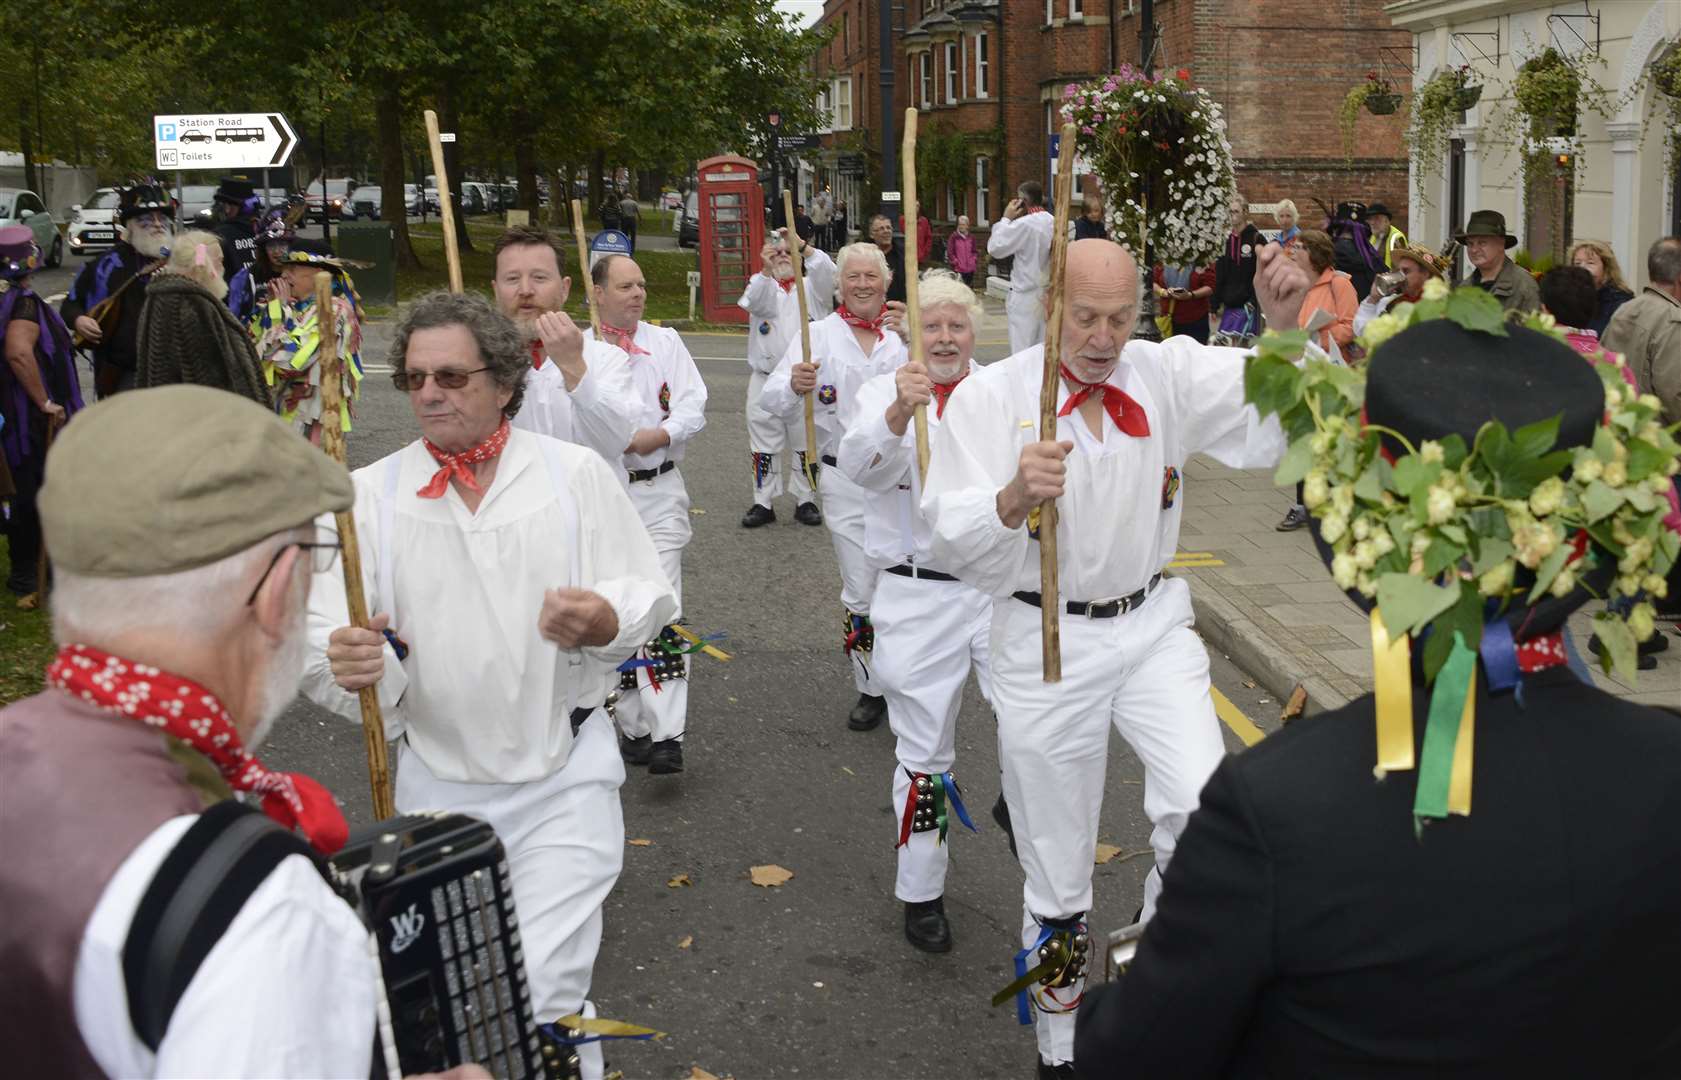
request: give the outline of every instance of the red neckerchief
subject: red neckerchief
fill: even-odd
[[[794,286],[794,279],[790,277],[786,279],[780,279],[772,277],[773,279],[785,293],[791,291]]]
[[[603,322],[601,326],[601,331],[604,336],[611,336],[620,339],[615,343],[630,356],[639,355],[651,355],[650,351],[639,347],[635,342],[635,328],[628,330],[612,326]]]
[[[530,350],[534,369],[541,368],[546,358],[546,350],[541,340],[537,340],[530,343]]]
[[[1147,437],[1151,433],[1144,407],[1119,388],[1104,383],[1090,384],[1081,382],[1064,364],[1061,368],[1062,378],[1081,388],[1071,393],[1058,413],[1059,417],[1070,415],[1080,404],[1095,393],[1101,393],[1104,408],[1121,432],[1134,437]]]
[[[835,311],[850,327],[873,330],[876,334],[877,342],[885,337],[883,326],[886,315],[885,305],[873,320],[867,320],[851,312],[843,302],[836,307]]]
[[[511,428],[505,416],[495,433],[479,444],[459,453],[450,453],[439,448],[426,439],[422,439],[425,448],[442,466],[433,476],[427,484],[417,491],[418,497],[429,499],[442,497],[447,489],[451,476],[458,478],[470,491],[483,492],[469,466],[495,458],[501,454],[507,442]]]
[[[285,827],[299,830],[316,850],[329,855],[341,849],[349,836],[347,822],[330,792],[306,775],[271,770],[245,748],[227,710],[215,696],[199,684],[146,665],[135,664],[84,645],[65,645],[45,671],[48,684],[105,712],[139,721],[184,741],[213,763],[233,790],[261,795],[262,811]]]
[[[1519,670],[1525,674],[1567,665],[1568,659],[1561,630],[1514,644]]]
[[[932,387],[932,394],[936,404],[936,418],[943,418],[943,411],[953,391],[963,380],[969,372],[965,371],[954,380],[948,383],[933,382]]]

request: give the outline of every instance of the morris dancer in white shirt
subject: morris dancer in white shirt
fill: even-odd
[[[888,720],[897,740],[891,791],[897,852],[896,897],[905,903],[905,937],[919,950],[938,953],[950,950],[952,939],[943,901],[948,855],[947,836],[958,821],[973,829],[953,776],[956,722],[969,669],[974,667],[983,695],[987,695],[987,639],[992,607],[992,597],[963,583],[930,558],[928,526],[920,510],[914,434],[909,430],[916,406],[926,405],[929,429],[937,427],[952,392],[974,368],[972,357],[984,310],[972,291],[949,272],[932,271],[919,282],[925,366],[912,361],[866,382],[856,396],[854,421],[843,436],[838,457],[840,471],[866,491],[866,554],[884,570],[871,601],[871,615],[879,644],[874,674],[887,702]]]
[[[678,332],[642,322],[647,290],[641,269],[629,256],[610,255],[592,267],[592,283],[603,336],[629,354],[632,381],[638,396],[636,428],[623,452],[618,473],[658,553],[661,566],[675,591],[678,607],[674,619],[683,616],[681,553],[691,537],[690,500],[678,466],[689,442],[705,425],[706,386]],[[682,771],[689,670],[687,646],[670,628],[658,628],[658,638],[650,638],[624,673],[620,695],[612,711],[623,736],[620,748],[627,762],[647,765],[651,774],[674,774]],[[593,331],[585,330],[586,339],[594,340]]]
[[[1010,289],[1006,304],[1010,347],[1013,353],[1043,342],[1045,333],[1044,278],[1048,268],[1054,220],[1043,204],[1043,188],[1037,181],[1027,181],[1018,188],[1017,195],[1005,208],[1001,220],[994,222],[987,244],[987,254],[994,259],[1013,258]]]
[[[923,508],[933,525],[932,556],[937,565],[996,598],[990,636],[992,701],[998,717],[1003,781],[1025,879],[1021,974],[1058,946],[1075,961],[1053,971],[1050,985],[1033,984],[1041,1076],[1071,1076],[1075,1013],[1083,988],[1083,945],[1110,724],[1126,739],[1145,766],[1144,808],[1153,825],[1154,864],[1144,886],[1144,918],[1151,916],[1174,845],[1224,749],[1211,699],[1207,652],[1193,631],[1188,585],[1161,575],[1175,553],[1182,504],[1181,473],[1189,456],[1202,452],[1238,469],[1269,465],[1285,450],[1282,430],[1243,402],[1245,353],[1177,337],[1163,343],[1128,342],[1140,298],[1138,270],[1128,252],[1108,240],[1087,239],[1068,247],[1057,441],[1037,441],[1043,349],[1036,346],[976,372],[952,396],[935,437]],[[1058,499],[1062,682],[1043,683],[1036,508],[1049,498]],[[1270,325],[1293,326],[1310,281],[1273,245],[1261,254],[1256,289]],[[1017,1003],[1023,1022],[1032,1022],[1024,996]]]
[[[740,522],[747,529],[775,522],[774,500],[783,490],[782,472],[785,465],[789,473],[788,486],[796,501],[795,519],[803,525],[821,525],[823,518],[816,504],[806,456],[803,418],[769,413],[760,402],[763,385],[799,331],[801,313],[792,260],[785,238],[778,237],[765,244],[761,252],[761,269],[750,280],[737,305],[749,314],[747,361],[751,372],[747,391],[746,414],[754,481],[754,502]],[[808,245],[805,272],[808,276],[819,259],[833,265],[826,254]],[[819,317],[812,279],[806,277],[807,305],[814,316]]]
[[[502,313],[512,320],[530,345],[532,364],[526,378],[524,402],[512,422],[515,427],[586,446],[616,465],[635,429],[640,408],[624,351],[607,344],[585,340],[581,331],[562,310],[571,290],[571,277],[561,274],[565,253],[545,229],[517,225],[506,230],[493,247],[495,299]]]
[[[315,574],[310,600],[310,651],[304,687],[311,698],[349,718],[359,717],[356,690],[377,685],[390,737],[402,736],[394,798],[399,812],[447,809],[489,821],[507,849],[536,1019],[595,1013],[586,998],[602,930],[602,904],[621,870],[624,835],[618,790],[625,776],[603,705],[621,662],[671,618],[676,602],[652,544],[612,467],[590,450],[512,427],[530,365],[528,342],[480,296],[434,293],[416,302],[399,325],[390,356],[396,384],[406,391],[424,438],[354,473],[355,509],[372,629],[348,627],[342,579],[336,572]],[[586,1077],[602,1076],[599,1043],[580,1047]]]
[[[880,249],[871,242],[845,246],[838,255],[840,305],[833,314],[811,325],[810,335],[812,363],[803,363],[801,342],[796,337],[765,384],[760,400],[767,411],[791,420],[803,414],[802,395],[816,393],[815,420],[822,468],[819,474],[825,521],[830,531],[842,577],[843,646],[852,661],[859,697],[847,720],[851,730],[866,731],[877,727],[886,714],[886,704],[872,675],[874,632],[870,619],[870,602],[879,572],[865,553],[864,490],[834,468],[841,438],[854,414],[853,405],[858,389],[872,377],[898,369],[908,354],[895,328],[904,306],[884,302],[891,275]]]

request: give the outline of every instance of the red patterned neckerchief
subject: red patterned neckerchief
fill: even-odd
[[[932,395],[936,404],[936,417],[943,418],[944,409],[951,395],[957,386],[961,383],[969,372],[965,371],[954,380],[947,383],[933,382],[932,387]]]
[[[850,311],[851,310],[842,302],[835,310],[835,314],[841,317],[849,326],[859,329],[874,330],[878,343],[886,336],[883,327],[887,312],[885,306],[873,320],[867,320]]]
[[[785,293],[791,292],[794,286],[794,278],[790,277],[785,279],[781,279],[772,277],[773,279]]]
[[[603,336],[610,336],[619,339],[614,343],[630,356],[640,355],[651,355],[650,351],[642,348],[635,343],[635,327],[628,330],[612,326],[604,322],[600,325]]]
[[[530,351],[534,370],[541,367],[546,359],[546,348],[541,340],[535,340],[530,343]]]
[[[1070,383],[1081,388],[1071,393],[1058,413],[1059,417],[1070,415],[1079,405],[1094,394],[1101,394],[1103,407],[1122,433],[1136,437],[1147,437],[1151,433],[1144,407],[1120,388],[1103,383],[1089,384],[1078,379],[1064,364],[1061,368],[1062,377]]]
[[[1539,636],[1514,644],[1519,671],[1526,674],[1567,665],[1568,659],[1561,630]]]
[[[214,764],[232,789],[260,795],[263,812],[285,827],[299,830],[316,850],[331,855],[343,847],[349,834],[346,819],[332,796],[319,782],[302,774],[271,770],[245,748],[228,712],[215,696],[199,684],[146,665],[135,664],[84,645],[64,645],[46,671],[47,683],[105,712],[143,722],[185,742]]]
[[[450,478],[454,476],[473,492],[482,493],[482,489],[469,466],[496,458],[502,453],[510,434],[509,421],[504,417],[495,433],[477,445],[459,453],[450,453],[439,448],[428,440],[422,439],[425,448],[442,466],[424,486],[416,492],[419,497],[428,499],[441,498],[447,489]]]

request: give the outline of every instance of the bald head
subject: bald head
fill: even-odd
[[[1137,265],[1127,250],[1110,240],[1093,238],[1074,241],[1067,248],[1064,272],[1064,309],[1061,337],[1061,359],[1082,382],[1101,382],[1112,373],[1136,322],[1139,295],[1139,281]]]

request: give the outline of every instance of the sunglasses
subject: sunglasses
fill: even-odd
[[[446,389],[461,389],[468,384],[470,375],[490,370],[487,366],[468,371],[444,370],[432,372],[397,372],[392,375],[393,383],[398,390],[404,392],[418,391],[423,388],[428,377],[434,379],[439,386]]]
[[[338,559],[342,546],[340,542],[294,542],[283,546],[277,550],[247,600],[246,606],[250,606],[282,556],[291,548],[297,548],[305,552],[311,560],[311,568],[314,573],[324,573],[332,569]]]

